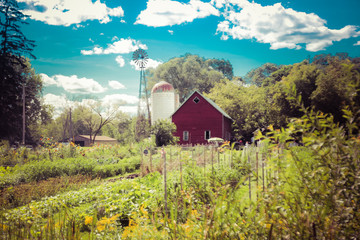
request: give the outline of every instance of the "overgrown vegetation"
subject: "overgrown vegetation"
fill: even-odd
[[[304,107],[295,87],[286,86],[289,101],[296,105],[304,112],[304,117],[292,120],[287,127],[280,130],[269,127],[266,134],[257,133],[258,146],[250,146],[239,151],[227,150],[220,152],[213,148],[201,147],[185,149],[169,147],[155,151],[150,150],[150,156],[141,156],[141,161],[144,166],[153,160],[150,173],[142,167],[142,174],[148,175],[135,179],[116,179],[83,188],[34,201],[25,206],[1,211],[1,236],[14,239],[32,238],[115,239],[290,239],[354,239],[358,238],[360,218],[358,203],[360,199],[360,174],[359,159],[360,139],[358,135],[358,126],[359,112],[353,98],[344,110],[344,116],[347,120],[344,128],[335,122],[333,117]],[[99,157],[104,153],[116,156],[124,155],[125,148],[113,150],[103,147],[88,148],[88,155]],[[165,161],[168,170],[165,178],[163,165]],[[303,146],[296,145],[294,141],[300,138]],[[143,146],[133,153],[140,156]],[[100,164],[110,160],[98,158]],[[356,88],[349,94],[356,97]]]

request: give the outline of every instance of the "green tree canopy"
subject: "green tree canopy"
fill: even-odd
[[[152,127],[152,131],[155,136],[156,147],[157,146],[165,146],[171,144],[176,144],[177,139],[173,135],[176,131],[176,125],[169,120],[159,120],[155,122],[155,123]]]
[[[283,66],[270,63],[266,63],[261,66],[250,71],[246,74],[244,78],[247,83],[253,84],[257,86],[261,86],[266,78],[270,76],[273,72],[275,72],[281,68]]]
[[[165,81],[171,83],[178,92],[180,97],[181,102],[186,99],[187,96],[195,90],[206,93],[214,86],[214,84],[224,78],[233,76],[232,70],[232,66],[229,61],[213,59],[205,59],[196,55],[186,54],[186,56],[174,58],[160,65],[155,69],[151,69],[148,71],[149,87],[150,89],[156,83],[160,81]]]
[[[41,98],[43,83],[40,75],[36,74],[29,61],[26,61],[22,64],[13,63],[14,77],[19,76],[22,82],[21,85],[15,87],[14,85],[8,82],[3,82],[3,85],[9,86],[14,86],[14,88],[4,89],[0,89],[2,95],[1,96],[1,105],[8,103],[9,105],[5,106],[1,109],[0,134],[1,138],[9,140],[12,142],[16,141],[21,142],[22,137],[23,97],[25,98],[25,130],[26,128],[25,142],[29,144],[35,144],[39,141],[41,132],[40,126],[50,121],[52,109],[49,105],[44,104]],[[23,95],[23,87],[24,89],[25,95]]]
[[[26,16],[20,12],[16,0],[0,0],[0,117],[1,121],[0,126],[0,138],[12,141],[18,140],[19,132],[22,129],[19,125],[19,119],[21,122],[22,102],[21,104],[22,92],[22,88],[27,85],[28,93],[34,92],[32,96],[36,96],[41,90],[42,84],[36,78],[27,60],[22,56],[26,56],[34,57],[31,52],[34,46],[34,42],[27,39],[20,29],[20,24],[26,24],[25,19]],[[27,114],[32,114],[31,119],[39,112],[39,109],[32,111],[28,111]],[[36,101],[36,98],[30,97],[29,99]],[[38,103],[34,105],[40,106]]]
[[[262,86],[266,88],[268,102],[272,103],[270,109],[274,112],[271,114],[272,122],[278,127],[285,126],[287,118],[299,117],[303,114],[288,101],[287,97],[284,91],[284,85],[293,85],[300,96],[305,107],[309,108],[313,108],[324,113],[332,114],[336,122],[341,123],[345,122],[342,109],[349,104],[351,97],[347,92],[353,92],[354,88],[352,83],[358,81],[359,75],[360,64],[356,59],[346,58],[347,54],[341,54],[341,56],[321,55],[315,58],[316,61],[310,64],[307,60],[290,66],[285,66],[279,70],[273,73],[264,81],[267,83]],[[355,102],[360,103],[360,99],[357,97]]]
[[[264,88],[258,87],[254,85],[250,86],[241,86],[229,80],[224,80],[215,84],[215,85],[206,96],[213,100],[217,104],[234,120],[234,130],[237,138],[243,138],[248,141],[250,140],[256,130],[266,128],[269,124],[268,105]]]

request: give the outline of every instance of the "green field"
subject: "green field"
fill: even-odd
[[[2,239],[355,239],[359,236],[360,213],[359,209],[360,195],[359,161],[360,138],[351,132],[357,127],[349,124],[346,130],[333,123],[331,117],[310,112],[304,117],[290,123],[286,129],[274,130],[270,127],[266,135],[257,134],[258,144],[240,150],[216,148],[212,146],[200,146],[190,147],[170,146],[158,148],[148,142],[126,145],[100,145],[88,148],[52,143],[32,151],[24,148],[12,149],[4,141],[1,146],[1,156],[2,166],[0,172],[1,202],[0,235]],[[294,146],[293,135],[302,132],[302,145]],[[148,150],[145,156],[144,149]]]

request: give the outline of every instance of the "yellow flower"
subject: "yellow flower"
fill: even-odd
[[[143,206],[142,206],[140,207],[140,211],[144,216],[148,216],[148,212],[146,210],[145,211]]]
[[[110,222],[112,222],[116,221],[119,216],[119,214],[114,215],[113,217],[109,218]]]
[[[86,216],[85,219],[85,225],[88,225],[92,223],[93,221],[93,217],[89,216]]]
[[[100,233],[101,232],[105,229],[105,225],[103,224],[97,224],[97,229]]]
[[[3,231],[6,231],[8,229],[7,225],[1,224],[0,225],[0,230],[2,227]]]

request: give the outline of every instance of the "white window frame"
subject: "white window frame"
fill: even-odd
[[[211,130],[205,130],[204,133],[204,139],[207,140],[211,138]],[[207,137],[207,131],[208,133],[209,138],[205,138]]]
[[[189,131],[183,131],[183,141],[189,141]]]
[[[198,104],[200,102],[200,98],[198,98],[197,96],[193,98],[193,102],[196,104]],[[197,98],[197,102],[196,100]]]

